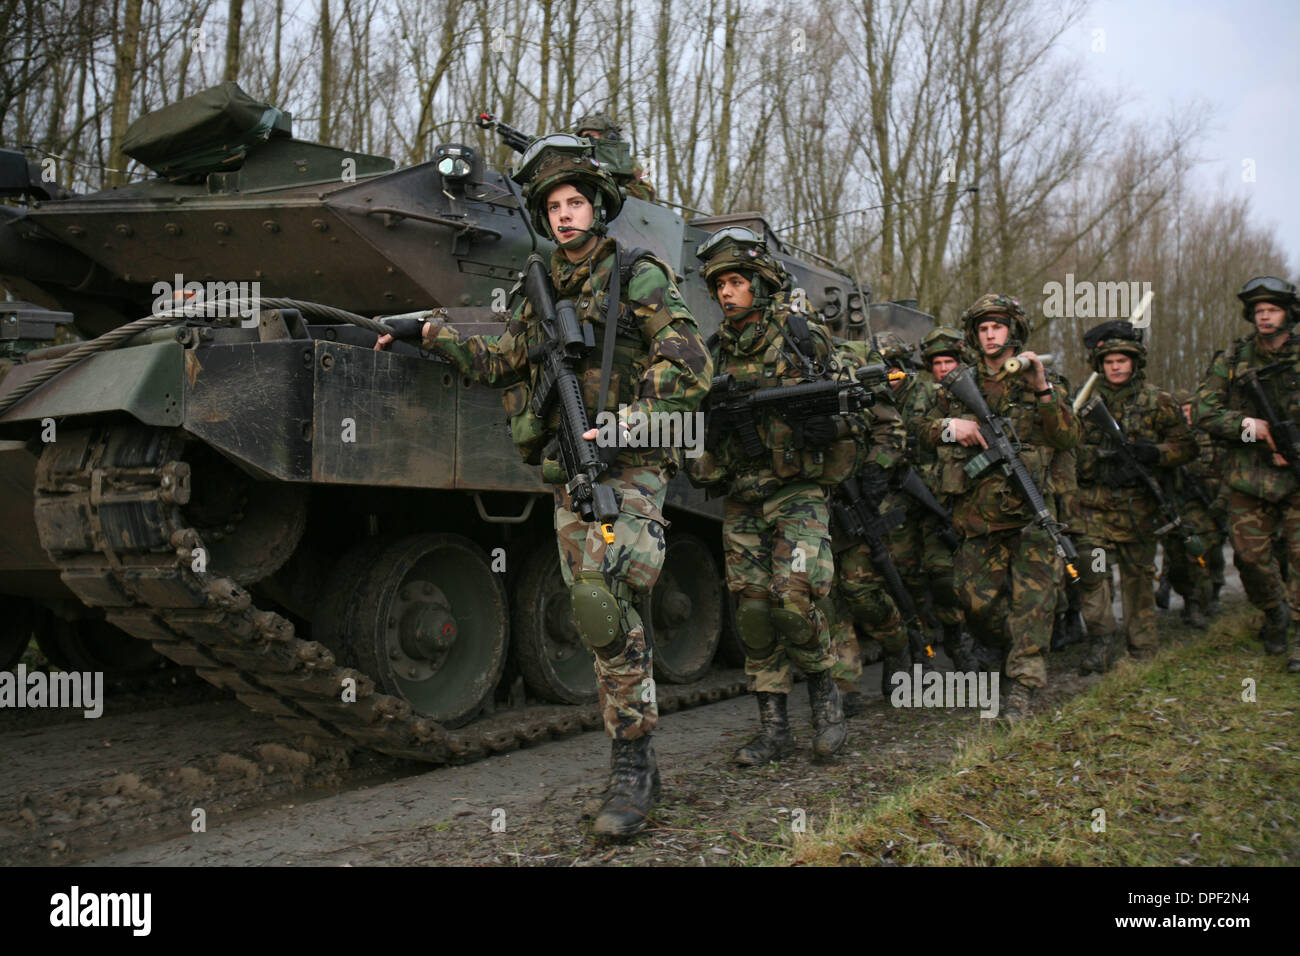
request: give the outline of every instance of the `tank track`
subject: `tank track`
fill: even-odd
[[[194,569],[202,540],[195,529],[185,527],[181,509],[190,495],[190,467],[180,458],[185,440],[181,432],[127,425],[63,432],[44,450],[37,469],[35,515],[41,541],[68,587],[87,605],[104,608],[109,622],[151,645],[166,658],[195,669],[200,676],[291,731],[353,744],[395,757],[432,764],[461,763],[603,726],[596,706],[531,706],[501,713],[454,732],[414,712],[405,700],[376,691],[373,680],[357,670],[336,666],[334,653],[321,643],[297,638],[293,623],[280,614],[255,607],[248,590],[218,572]],[[659,710],[666,713],[743,694],[746,684],[734,671],[714,674],[696,684],[661,688]],[[346,680],[355,681],[355,702],[343,700]]]

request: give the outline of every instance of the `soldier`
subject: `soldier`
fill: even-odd
[[[1014,484],[999,468],[987,467],[971,476],[965,467],[986,444],[977,421],[962,403],[941,389],[919,435],[920,446],[938,451],[939,493],[954,496],[953,523],[965,539],[954,557],[955,582],[965,610],[966,623],[976,640],[990,647],[1005,648],[1005,672],[1011,690],[1003,696],[1002,715],[1010,723],[1027,716],[1033,691],[1047,685],[1047,670],[1043,654],[1050,639],[1058,585],[1058,566],[1052,540],[1047,530],[1034,522],[1035,514]],[[1003,368],[1029,334],[1024,312],[1014,297],[986,292],[963,315],[966,344],[976,351],[975,380],[994,414],[1008,420],[1021,444],[1019,455],[1040,492],[1045,486],[1054,451],[1077,445],[1080,433],[1062,387],[1049,385],[1043,365],[1034,352],[1023,352],[1021,373]]]
[[[631,155],[630,145],[622,138],[622,128],[602,111],[579,118],[572,131],[596,143],[596,158],[608,166],[616,181],[628,196],[653,202],[655,196],[654,187],[646,178],[639,161]]]
[[[1203,629],[1207,626],[1205,614],[1217,614],[1219,593],[1224,584],[1225,564],[1223,549],[1227,528],[1226,499],[1221,493],[1220,468],[1216,460],[1217,447],[1207,432],[1194,430],[1199,452],[1195,460],[1177,469],[1176,494],[1183,523],[1205,543],[1207,550],[1200,560],[1188,555],[1180,537],[1168,534],[1162,541],[1165,554],[1165,561],[1155,599],[1157,606],[1167,608],[1170,591],[1175,590],[1184,598],[1183,621],[1194,628]],[[1194,394],[1182,388],[1173,394],[1189,427],[1193,422]]]
[[[859,452],[847,421],[839,415],[804,424],[800,449],[790,426],[778,413],[760,415],[758,431],[763,447],[759,454],[749,457],[736,433],[721,434],[705,453],[689,462],[688,473],[697,485],[721,487],[726,493],[723,535],[728,589],[737,596],[736,627],[746,653],[746,672],[758,703],[761,731],[733,755],[738,764],[756,767],[794,752],[787,716],[787,698],[792,689],[792,664],[807,676],[814,731],[813,757],[826,760],[842,748],[846,735],[840,697],[833,679],[828,615],[832,570],[826,489],[853,473]],[[702,275],[726,316],[711,347],[715,368],[743,388],[761,389],[824,379],[837,368],[829,336],[790,306],[789,279],[759,236],[744,227],[729,227],[714,234],[698,248]],[[882,467],[868,465],[869,480],[885,481]],[[876,413],[900,427],[892,408]]]
[[[1124,652],[1114,644],[1117,627],[1112,608],[1112,569],[1118,566],[1128,643],[1135,659],[1151,657],[1159,647],[1152,589],[1156,543],[1155,531],[1161,520],[1158,504],[1136,471],[1125,466],[1112,442],[1092,421],[1084,419],[1078,454],[1079,551],[1084,613],[1091,645],[1079,668],[1083,674],[1106,671]],[[1091,367],[1101,374],[1094,392],[1122,429],[1134,459],[1159,481],[1161,469],[1171,469],[1192,459],[1196,451],[1195,438],[1170,394],[1145,382],[1146,348],[1129,322],[1113,321],[1096,326],[1085,334],[1085,345],[1092,343],[1089,355]]]
[[[836,660],[832,673],[842,698],[846,718],[865,712],[866,702],[859,690],[863,667],[862,649],[857,636],[860,629],[880,644],[884,658],[881,671],[881,694],[888,698],[893,674],[908,667],[908,634],[901,615],[886,586],[884,576],[872,563],[867,545],[854,539],[840,540],[837,533],[836,541],[840,549],[835,556],[835,618],[832,628],[832,652]],[[876,424],[876,465],[891,470],[902,462],[906,439],[900,414],[897,427]],[[849,368],[873,364],[894,364],[871,341],[855,340],[839,343],[842,364]],[[869,469],[868,493],[884,513],[903,505],[900,495],[873,481],[877,474],[875,469]],[[870,433],[859,436],[868,445],[873,439]],[[886,536],[886,543],[892,552],[895,542]]]
[[[531,146],[514,178],[522,183],[533,227],[559,244],[551,259],[551,278],[558,298],[574,299],[581,321],[594,325],[597,347],[591,350],[581,373],[588,416],[629,406],[623,421],[638,413],[690,413],[698,407],[708,389],[712,367],[708,353],[667,265],[647,255],[627,265],[606,229],[623,205],[619,189],[584,141],[562,134],[543,138]],[[615,489],[621,507],[608,544],[598,525],[582,521],[565,486],[568,477],[554,458],[542,462],[543,479],[555,485],[556,528],[565,582],[570,588],[577,632],[594,653],[598,688],[607,733],[613,738],[609,787],[593,829],[598,836],[618,839],[639,832],[659,792],[659,777],[651,735],[659,717],[651,686],[651,652],[635,602],[649,594],[662,568],[665,550],[663,507],[667,482],[680,463],[680,450],[669,448],[636,449],[622,444],[601,483]],[[529,350],[545,338],[526,300],[517,306],[502,334],[462,338],[456,329],[408,320],[393,321],[395,337],[421,339],[423,346],[449,358],[462,371],[491,386],[511,386],[503,398],[514,438],[526,460],[536,463],[556,424],[537,420],[528,409],[528,395],[537,387],[541,366],[529,362]],[[617,329],[611,369],[604,367],[603,329]],[[597,409],[596,381],[616,382]],[[621,289],[615,308],[604,293],[616,279]],[[616,626],[607,625],[610,605],[619,608]],[[582,437],[593,441],[599,434],[594,427]],[[377,349],[388,345],[388,335],[380,338]]]
[[[1289,629],[1295,639],[1287,671],[1300,673],[1300,477],[1300,463],[1282,457],[1277,439],[1246,378],[1254,377],[1282,420],[1300,422],[1300,340],[1291,332],[1300,314],[1300,300],[1292,283],[1270,276],[1252,278],[1239,292],[1244,320],[1252,323],[1256,330],[1216,355],[1196,395],[1196,425],[1218,440],[1222,449],[1223,479],[1228,488],[1229,533],[1244,587],[1251,602],[1266,613],[1261,638],[1268,654],[1282,654],[1286,648]],[[1272,544],[1274,530],[1280,528],[1287,547],[1287,574],[1284,581]]]

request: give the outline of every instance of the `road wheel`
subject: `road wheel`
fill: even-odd
[[[509,629],[506,598],[501,576],[492,571],[488,557],[471,540],[452,534],[418,534],[384,541],[347,601],[340,640],[343,660],[371,677],[380,691],[406,699],[416,711],[450,728],[465,724],[479,713],[501,676],[505,661]]]
[[[714,559],[707,546],[695,535],[670,535],[663,569],[650,596],[655,675],[657,680],[672,683],[688,683],[701,679],[710,667],[721,640],[725,618],[725,590]]]
[[[577,704],[593,702],[598,698],[592,653],[581,640],[572,619],[571,599],[562,575],[559,555],[553,539],[537,542],[526,558],[516,591],[513,613],[513,631],[516,659],[529,689],[534,695],[550,702]]]

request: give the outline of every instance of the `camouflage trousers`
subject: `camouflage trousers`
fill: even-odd
[[[938,536],[940,525],[937,517],[918,508],[908,508],[905,522],[887,535],[887,544],[904,583],[923,619],[930,625],[930,608],[939,625],[960,627],[963,623],[963,615],[954,584],[953,554]]]
[[[1239,571],[1248,597],[1253,605],[1267,611],[1286,601],[1290,609],[1293,631],[1300,631],[1300,494],[1292,494],[1275,503],[1234,490],[1230,492],[1228,505],[1229,533],[1234,551],[1234,562]],[[1279,530],[1285,546],[1287,570],[1285,582],[1274,545],[1274,533]]]
[[[599,700],[607,733],[614,738],[631,741],[651,732],[659,721],[652,677],[652,650],[646,638],[644,626],[633,601],[647,595],[660,575],[665,557],[665,522],[662,511],[668,479],[659,468],[627,465],[614,464],[601,482],[617,491],[621,510],[613,526],[614,542],[607,545],[597,523],[584,521],[572,508],[572,499],[562,487],[555,488],[555,521],[563,578],[570,589],[579,571],[600,571],[618,600],[625,639],[595,650],[594,661]]]
[[[954,557],[954,572],[957,591],[965,611],[966,624],[975,639],[986,646],[1006,649],[1005,675],[1033,689],[1047,686],[1047,670],[1044,655],[1050,641],[1060,579],[1060,566],[1049,535],[1037,526],[966,537]]]
[[[836,557],[836,607],[841,610],[834,625],[832,651],[835,661],[832,672],[841,690],[855,690],[862,674],[862,655],[854,624],[881,643],[889,656],[897,655],[906,646],[907,636],[900,613],[886,587],[884,579],[871,562],[867,545],[858,543],[840,552]]]
[[[1159,645],[1155,614],[1155,597],[1151,584],[1155,571],[1156,542],[1154,537],[1136,541],[1109,541],[1092,538],[1081,538],[1076,544],[1079,554],[1079,568],[1083,598],[1083,614],[1090,638],[1109,638],[1115,634],[1117,626],[1113,611],[1113,572],[1118,567],[1123,614],[1129,647],[1136,651],[1157,650]]]
[[[1223,588],[1226,565],[1223,548],[1227,537],[1216,530],[1200,536],[1208,548],[1200,561],[1188,555],[1182,540],[1172,535],[1168,535],[1160,540],[1164,550],[1164,562],[1161,575],[1168,575],[1172,587],[1185,599],[1198,598],[1204,609],[1212,597],[1214,588]]]
[[[723,531],[727,586],[740,602],[766,600],[772,609],[793,612],[806,622],[806,638],[800,641],[785,635],[779,627],[772,627],[772,643],[764,643],[742,633],[750,691],[788,694],[793,687],[792,664],[805,673],[817,673],[831,668],[829,623],[826,610],[833,577],[833,567],[828,528],[828,509],[821,486],[806,481],[789,484],[764,501],[749,503],[726,499]]]

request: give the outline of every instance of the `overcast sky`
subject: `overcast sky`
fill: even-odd
[[[1084,55],[1081,61],[1099,85],[1123,91],[1130,99],[1125,109],[1129,116],[1162,118],[1199,100],[1213,108],[1213,125],[1202,146],[1203,163],[1196,171],[1194,181],[1250,194],[1256,221],[1276,223],[1289,260],[1292,280],[1300,278],[1300,3],[1295,0],[1186,0],[1177,3],[1164,0],[1097,0],[1074,33]],[[1253,160],[1254,182],[1243,181],[1243,160]],[[1105,52],[1092,52],[1097,30],[1104,30]]]

